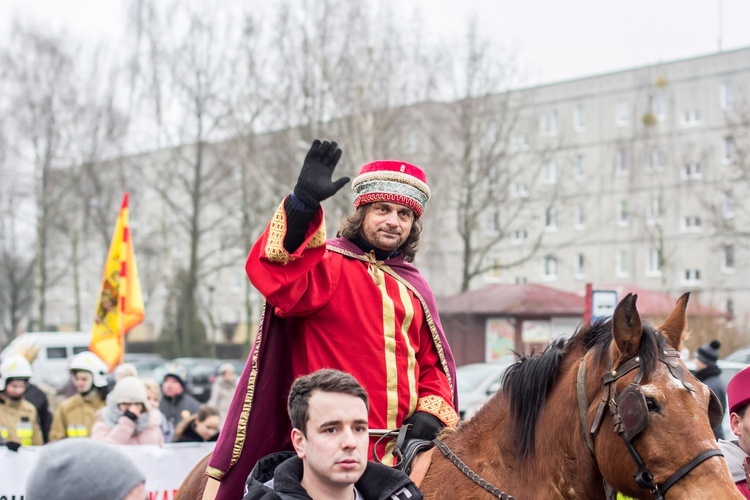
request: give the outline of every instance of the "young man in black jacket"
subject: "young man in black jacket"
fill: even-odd
[[[288,411],[293,427],[291,438],[296,452],[283,452],[269,455],[258,462],[247,479],[244,500],[302,499],[359,500],[404,499],[420,500],[423,495],[404,473],[380,464],[367,461],[368,439],[368,398],[364,388],[350,375],[336,370],[324,369],[299,378],[292,385],[288,400]]]

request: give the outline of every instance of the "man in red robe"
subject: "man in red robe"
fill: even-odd
[[[441,428],[458,423],[454,361],[440,324],[433,293],[413,264],[422,226],[420,218],[431,194],[422,169],[402,161],[377,161],[364,165],[352,184],[355,212],[343,220],[338,239],[326,241],[323,212],[319,203],[335,194],[350,178],[331,179],[342,152],[334,142],[315,141],[308,152],[293,193],[284,199],[262,236],[252,248],[245,267],[250,280],[266,299],[261,326],[206,473],[210,477],[204,498],[211,498],[219,480],[218,499],[241,498],[244,482],[257,460],[272,452],[292,449],[284,398],[294,378],[327,367],[348,372],[361,382],[370,396],[369,428],[376,429],[395,429],[411,423],[410,437],[432,439]],[[375,451],[386,463],[393,463],[392,442],[381,443]]]

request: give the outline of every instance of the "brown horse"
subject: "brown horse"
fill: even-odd
[[[508,494],[518,499],[602,499],[606,497],[604,482],[613,490],[638,498],[660,498],[668,488],[668,499],[742,499],[720,454],[709,423],[709,412],[721,412],[711,391],[688,372],[677,353],[683,339],[688,293],[678,300],[676,308],[658,329],[642,324],[636,308],[636,296],[628,295],[620,302],[611,321],[600,320],[580,328],[569,341],[555,341],[541,355],[521,358],[506,374],[503,387],[471,420],[445,433],[439,440],[482,479],[471,479],[436,449],[430,468],[421,486],[426,498],[484,499]],[[495,486],[494,496],[476,484],[483,479],[488,490]],[[637,473],[641,487],[633,477]]]

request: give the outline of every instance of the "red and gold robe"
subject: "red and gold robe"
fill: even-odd
[[[400,256],[381,262],[359,249],[354,243],[341,239],[326,242],[322,208],[316,215],[300,248],[291,255],[283,248],[283,240],[286,233],[286,219],[282,204],[264,233],[251,250],[246,268],[251,281],[267,300],[263,323],[240,382],[207,473],[221,482],[218,498],[234,498],[237,485],[242,485],[255,462],[266,454],[291,448],[289,434],[291,429],[285,409],[286,396],[292,379],[322,368],[335,368],[352,374],[368,392],[370,401],[369,424],[372,429],[396,429],[416,410],[430,412],[448,426],[457,424],[454,361],[442,331],[431,291],[417,270]],[[384,441],[376,452],[388,462],[393,459]],[[272,426],[275,437],[269,438]]]

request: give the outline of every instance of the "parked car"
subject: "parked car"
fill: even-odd
[[[734,375],[743,369],[749,366],[747,363],[743,363],[721,359],[717,361],[717,365],[721,370],[721,374],[720,376],[725,387]],[[734,434],[731,429],[729,415],[728,411],[723,414],[722,427],[725,439],[733,439]],[[685,364],[690,371],[694,373],[697,369],[694,358],[693,359],[685,360]]]
[[[463,421],[473,417],[476,413],[497,391],[501,387],[503,374],[507,368],[515,362],[515,356],[494,362],[468,364],[457,367],[456,373],[459,402],[459,415]]]
[[[188,370],[188,391],[201,402],[206,402],[210,399],[212,386],[216,379],[219,375],[218,370],[224,363],[232,364],[238,377],[244,367],[245,361],[237,359],[214,359],[204,364],[197,364]]]
[[[14,352],[19,345],[32,344],[40,349],[32,365],[34,373],[32,382],[40,382],[52,387],[58,393],[64,392],[70,378],[68,370],[68,364],[73,356],[88,349],[92,334],[85,332],[27,332],[18,336],[5,347],[0,355],[0,360]]]
[[[163,376],[164,366],[166,365],[167,361],[160,355],[153,353],[126,353],[124,359],[125,362],[133,365],[138,372],[140,378],[147,379],[153,379],[160,383]]]
[[[725,358],[726,361],[730,361],[743,363],[750,364],[750,347],[746,347],[738,350],[732,353]]]

